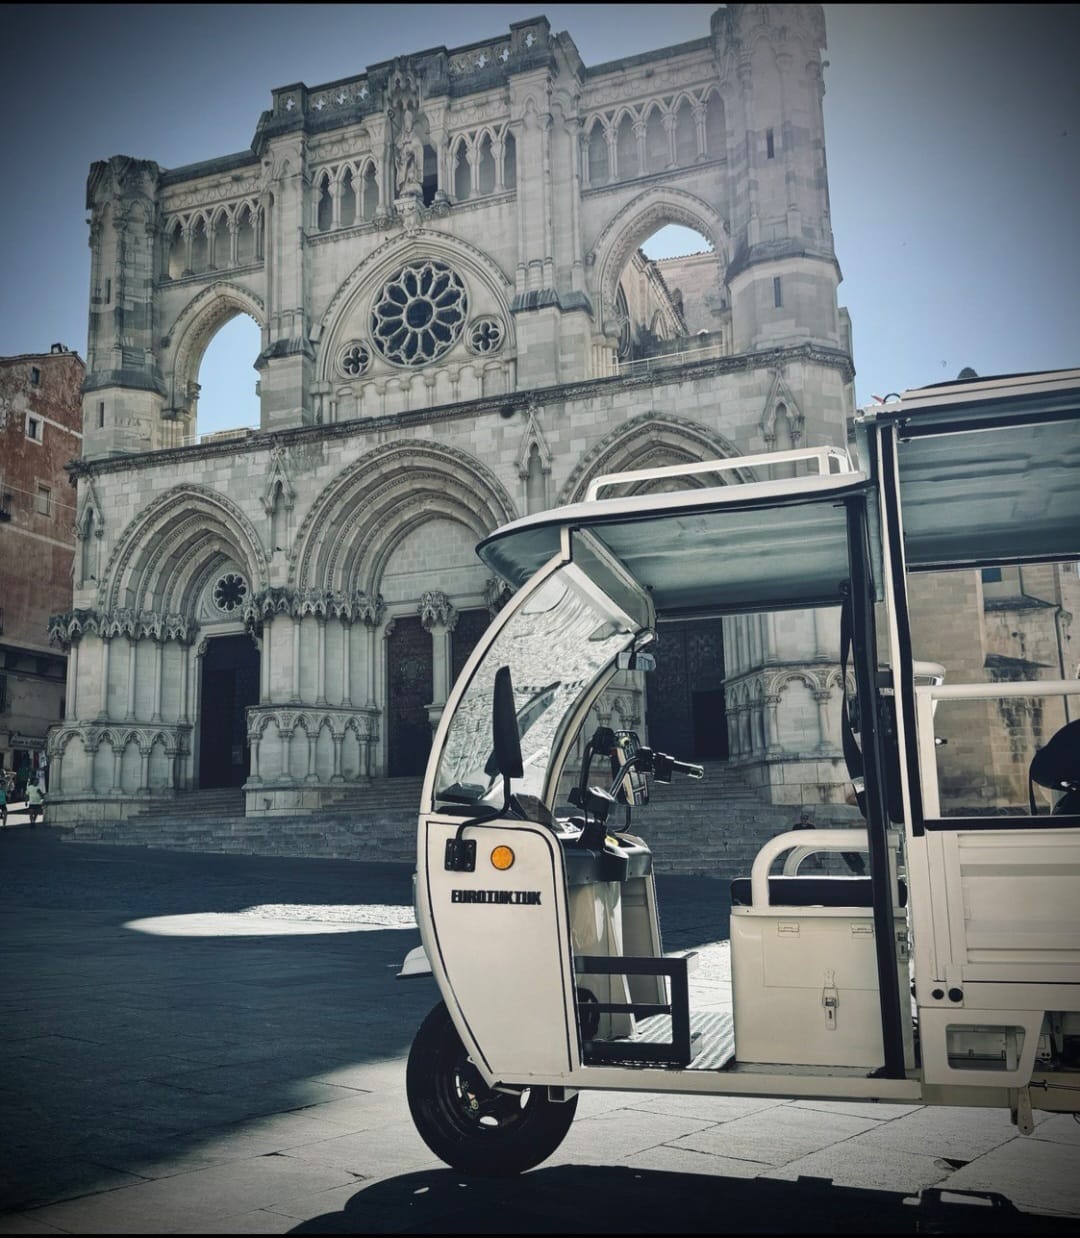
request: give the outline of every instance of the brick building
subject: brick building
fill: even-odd
[[[45,764],[47,729],[65,718],[67,658],[49,643],[48,625],[51,614],[71,608],[74,546],[74,492],[64,466],[81,454],[83,359],[61,344],[53,344],[49,353],[0,358],[0,768],[7,770],[39,769]]]

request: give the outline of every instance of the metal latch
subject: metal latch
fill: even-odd
[[[833,970],[825,970],[825,983],[822,995],[822,1003],[825,1015],[825,1022],[827,1030],[836,1030],[839,997],[835,982],[835,974]]]

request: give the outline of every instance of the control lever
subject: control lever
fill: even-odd
[[[670,755],[647,748],[639,748],[638,753],[638,762],[641,768],[652,773],[657,781],[663,783],[670,783],[673,772],[681,773],[695,779],[703,779],[704,769],[702,765],[680,761]]]

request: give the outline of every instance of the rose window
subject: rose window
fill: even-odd
[[[248,586],[243,577],[234,573],[228,573],[220,578],[214,587],[213,594],[213,602],[219,610],[225,613],[232,613],[237,607],[241,605],[248,593]]]
[[[423,365],[445,354],[456,342],[462,331],[467,310],[467,294],[462,280],[448,265],[436,260],[413,262],[403,268],[386,283],[371,313],[371,339],[379,351],[391,363],[413,367]]]
[[[369,349],[362,343],[355,341],[348,344],[341,353],[339,360],[339,369],[346,377],[359,377],[369,368],[371,357]]]
[[[496,318],[482,318],[474,321],[470,327],[468,340],[470,349],[477,354],[487,354],[497,352],[503,343],[503,331],[501,323]]]

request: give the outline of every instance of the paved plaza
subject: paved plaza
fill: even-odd
[[[5,1054],[0,1090],[0,1233],[1072,1233],[1080,1220],[1080,1126],[1069,1115],[1040,1116],[1034,1137],[1020,1137],[1004,1112],[847,1103],[592,1093],[583,1096],[568,1138],[548,1162],[518,1179],[466,1179],[434,1159],[412,1127],[404,1092],[405,1060],[413,1034],[437,996],[432,980],[397,981],[397,965],[416,943],[409,866],[186,853],[64,843],[51,828],[31,829],[16,815],[0,836],[0,1026]],[[666,949],[703,949],[700,984],[719,986],[726,966],[726,883],[672,877],[660,881]]]

